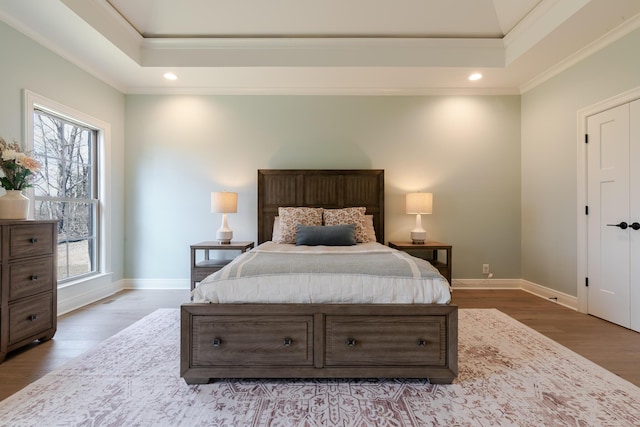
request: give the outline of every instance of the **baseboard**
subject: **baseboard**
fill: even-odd
[[[58,315],[64,314],[112,295],[124,289],[163,289],[167,290],[182,289],[190,289],[189,279],[125,279],[110,283],[103,283],[98,286],[94,283],[84,283],[63,287],[58,290]],[[513,289],[522,290],[542,298],[547,299],[574,310],[578,309],[578,298],[523,279],[453,279],[452,284],[452,289]]]
[[[105,274],[86,281],[72,283],[58,288],[57,297],[57,315],[59,316],[75,310],[115,294],[123,289],[122,281],[111,282],[111,274]]]
[[[543,286],[523,279],[452,279],[452,286],[453,289],[486,289],[516,289],[525,291],[534,295],[557,303],[573,310],[578,310],[578,298]]]
[[[521,289],[521,279],[452,279],[452,289],[466,289]]]
[[[150,289],[161,290],[190,289],[190,284],[189,279],[123,279],[123,289]]]
[[[521,279],[522,285],[521,289],[537,296],[557,302],[559,304],[571,309],[578,311],[578,298],[543,286],[523,279]]]

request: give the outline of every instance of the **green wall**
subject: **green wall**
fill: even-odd
[[[386,190],[386,240],[407,240],[416,216],[404,214],[404,197],[407,192],[420,190],[434,192],[434,214],[422,217],[430,239],[450,243],[454,246],[453,278],[482,278],[482,263],[490,263],[496,278],[520,278],[520,96],[436,97],[254,96],[158,96],[128,95],[126,99],[126,261],[125,276],[131,278],[186,278],[189,274],[189,244],[214,239],[221,220],[219,215],[209,213],[209,195],[211,191],[229,190],[239,192],[238,214],[229,214],[229,223],[236,239],[255,240],[257,233],[256,170],[263,168],[377,168],[385,170]]]
[[[0,67],[0,135],[9,140],[15,139],[23,143],[23,88],[42,96],[110,124],[112,137],[110,150],[112,162],[112,174],[106,179],[112,193],[111,220],[109,227],[112,243],[108,256],[111,260],[111,281],[117,281],[123,278],[124,266],[124,169],[123,165],[124,143],[124,121],[125,99],[123,94],[0,21],[0,56],[2,63]]]
[[[640,30],[636,30],[625,37],[589,57],[522,96],[522,277],[527,280],[575,296],[577,292],[577,217],[583,212],[577,205],[577,167],[579,142],[577,116],[578,111],[631,89],[640,86]]]

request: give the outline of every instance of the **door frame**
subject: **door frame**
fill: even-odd
[[[579,110],[577,114],[577,152],[578,156],[577,165],[577,267],[577,287],[578,311],[582,313],[588,313],[588,290],[585,285],[588,269],[588,259],[587,218],[585,211],[587,204],[588,181],[587,176],[588,171],[587,164],[587,145],[584,140],[587,129],[587,121],[588,117],[633,101],[640,99],[640,86],[620,94]]]

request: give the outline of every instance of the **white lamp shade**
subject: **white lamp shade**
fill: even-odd
[[[211,213],[237,213],[237,199],[238,195],[234,192],[211,192]]]
[[[406,196],[406,214],[432,214],[433,197],[432,193],[414,192],[416,193],[408,193]]]

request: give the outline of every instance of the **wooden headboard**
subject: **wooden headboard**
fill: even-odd
[[[366,215],[373,215],[377,241],[384,244],[384,170],[289,170],[263,169],[258,171],[258,244],[271,240],[274,219],[278,214],[278,207],[320,207],[331,209],[350,207],[366,207]]]

